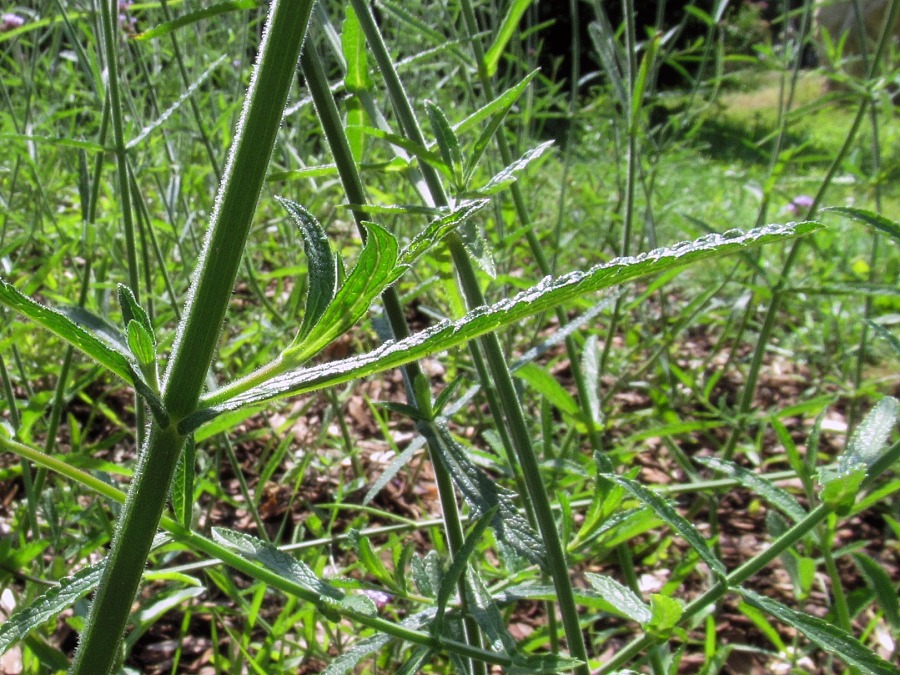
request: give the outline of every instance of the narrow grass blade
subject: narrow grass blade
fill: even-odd
[[[178,29],[191,25],[200,21],[212,18],[228,12],[250,10],[259,6],[258,0],[229,0],[186,14],[175,19],[161,24],[154,28],[136,35],[134,39],[141,40],[148,40],[164,36]]]
[[[104,563],[102,562],[77,572],[75,575],[61,580],[59,584],[40,595],[28,605],[18,610],[0,626],[0,655],[13,645],[21,641],[34,629],[59,614],[92,591],[99,582]]]
[[[712,552],[705,539],[695,527],[675,510],[669,502],[635,481],[613,474],[601,474],[601,476],[624,488],[641,502],[653,510],[657,516],[683,537],[717,576],[724,577],[726,573],[724,565]]]
[[[830,623],[800,611],[794,610],[774,600],[747,589],[740,589],[740,592],[748,603],[787,624],[802,633],[818,646],[830,653],[836,654],[849,665],[857,667],[863,672],[873,675],[896,675],[897,668],[881,658],[851,635]]]
[[[500,58],[514,34],[525,11],[531,3],[531,0],[513,0],[510,5],[497,32],[496,38],[485,54],[483,68],[487,77],[493,77],[496,73]]]

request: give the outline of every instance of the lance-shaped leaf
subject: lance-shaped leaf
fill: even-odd
[[[637,622],[643,625],[651,620],[653,615],[650,608],[631,590],[610,577],[587,572],[586,576],[593,589],[605,603],[604,609],[614,614]]]
[[[824,212],[830,212],[844,215],[858,221],[866,223],[891,237],[896,241],[900,242],[900,223],[892,221],[877,213],[868,210],[846,207],[831,207],[821,210]]]
[[[285,362],[299,364],[307,360],[357,323],[367,311],[374,299],[399,278],[405,268],[397,265],[398,247],[396,239],[385,229],[373,223],[364,223],[367,234],[366,242],[354,268],[307,334],[298,336],[282,355]]]
[[[900,402],[891,397],[884,397],[875,407],[859,426],[850,440],[846,449],[838,459],[835,468],[823,468],[820,472],[819,481],[823,488],[821,497],[824,502],[834,507],[841,513],[845,513],[853,504],[871,465],[879,459],[888,446],[888,441],[900,415]]]
[[[862,672],[874,675],[897,675],[897,667],[884,660],[848,633],[830,623],[805,613],[790,608],[774,600],[747,589],[740,589],[740,592],[749,604],[780,620],[799,631],[817,645],[828,652],[836,654],[849,665],[859,668]]]
[[[61,580],[59,585],[49,589],[37,597],[29,604],[17,611],[0,626],[0,654],[25,638],[29,632],[57,615],[93,590],[99,582],[104,562],[84,569],[72,576]]]
[[[360,25],[359,20],[352,6],[348,2],[345,6],[346,13],[342,28],[341,39],[342,52],[346,63],[346,74],[344,80],[344,84],[348,92],[355,94],[372,88],[372,82],[368,72],[366,45],[365,38]]]
[[[297,336],[297,340],[306,337],[319,320],[333,299],[338,281],[338,267],[335,255],[332,251],[325,232],[317,220],[304,208],[295,202],[282,198],[276,198],[286,208],[299,229],[303,240],[308,263],[307,295],[303,321]]]
[[[479,196],[489,196],[497,193],[501,191],[517,179],[517,175],[539,158],[553,145],[554,141],[547,141],[529,150],[520,158],[496,174],[492,178],[488,183],[474,191],[474,195]]]
[[[483,130],[466,159],[464,174],[464,184],[468,184],[489,143],[497,132],[510,109],[525,90],[538,71],[533,71],[516,85],[504,91],[500,95],[464,120],[453,129],[460,135],[472,125],[487,117],[491,117],[489,123]]]
[[[426,251],[438,243],[448,234],[464,224],[474,215],[490,203],[488,199],[464,200],[450,213],[433,219],[425,229],[419,232],[400,254],[400,264],[410,264]]]
[[[469,561],[484,533],[498,512],[495,506],[483,513],[482,513],[466,537],[463,545],[454,555],[452,563],[442,578],[436,599],[437,613],[430,629],[437,637],[443,633],[443,621],[448,605],[454,594],[460,579],[469,565]]]
[[[546,553],[541,539],[519,512],[512,501],[512,494],[501,487],[469,459],[463,448],[444,425],[436,421],[432,427],[438,438],[438,442],[433,444],[435,457],[444,465],[464,499],[471,507],[473,516],[478,517],[489,512],[493,513],[490,524],[497,538],[534,564],[546,567]]]
[[[460,320],[442,322],[405,340],[387,343],[368,353],[338,361],[282,373],[239,393],[230,391],[228,385],[201,398],[201,405],[207,407],[181,421],[180,430],[186,433],[219,414],[293,394],[306,393],[383,371],[458,346],[487,333],[556,307],[564,302],[649,275],[743,250],[747,247],[772,243],[816,231],[820,225],[809,222],[784,225],[771,225],[744,233],[733,231],[719,235],[708,235],[692,242],[686,242],[633,257],[619,258],[596,266],[587,272],[573,272],[556,278],[548,277],[526,291],[487,307],[475,308]]]
[[[710,457],[698,457],[694,460],[713,470],[733,478],[745,487],[753,491],[764,498],[767,502],[780,510],[795,522],[800,521],[808,514],[791,494],[775,485],[770,481],[761,477],[750,471],[733,463]]]
[[[676,511],[670,502],[635,481],[613,474],[600,474],[605,478],[624,488],[645,505],[652,509],[656,514],[660,518],[685,539],[715,574],[724,578],[726,571],[724,565],[714,554],[709,547],[705,539],[693,525]]]
[[[426,109],[443,162],[451,170],[457,189],[462,189],[462,155],[458,139],[443,111],[434,103],[426,100]]]
[[[365,602],[364,596],[352,596],[318,578],[308,566],[287,553],[270,544],[243,533],[214,527],[212,533],[214,541],[233,550],[248,560],[257,562],[291,582],[299,585],[316,594],[319,599],[317,608],[330,618],[336,618],[335,605],[341,606],[354,611],[372,615],[378,612],[371,601]]]
[[[132,369],[127,346],[120,334],[117,340],[112,340],[109,335],[103,335],[103,339],[83,326],[83,321],[79,322],[61,312],[44,306],[23,295],[13,286],[0,278],[0,302],[21,315],[31,320],[64,340],[129,383],[132,383]],[[82,310],[78,315],[85,318],[89,314]]]

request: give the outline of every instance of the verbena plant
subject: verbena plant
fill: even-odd
[[[38,303],[30,296],[53,292],[10,271],[0,281],[0,303],[68,343],[50,410],[45,448],[36,447],[33,430],[43,402],[23,410],[6,362],[25,375],[21,352],[11,341],[0,354],[7,414],[0,445],[23,459],[19,472],[27,495],[22,539],[42,533],[48,469],[117,505],[109,553],[36,597],[0,627],[2,648],[23,641],[43,666],[60,669],[57,657],[32,632],[91,593],[71,673],[114,673],[153,618],[198,596],[190,569],[147,568],[147,562],[189,552],[261,581],[249,604],[229,577],[209,571],[211,580],[241,605],[251,626],[259,617],[267,586],[308,605],[310,612],[290,601],[267,632],[282,639],[301,630],[309,643],[345,620],[370,632],[335,655],[328,672],[346,672],[377,652],[397,648],[396,672],[415,672],[429,664],[480,674],[493,664],[511,672],[608,672],[645,661],[658,673],[677,665],[680,652],[666,648],[672,638],[683,641],[727,593],[739,597],[747,615],[776,635],[766,616],[785,622],[854,667],[879,674],[896,670],[853,636],[849,608],[837,593],[837,627],[755,592],[745,584],[779,556],[803,589],[809,586],[810,551],[818,547],[835,584],[833,538],[838,521],[863,507],[854,503],[896,460],[900,446],[889,441],[899,412],[896,401],[885,397],[859,427],[841,457],[815,477],[815,436],[802,459],[789,434],[773,419],[807,503],[730,460],[747,427],[760,356],[754,361],[723,457],[704,462],[725,481],[694,481],[690,488],[711,493],[724,486],[745,485],[774,507],[769,547],[729,572],[712,542],[665,498],[640,483],[609,447],[596,380],[607,371],[615,328],[626,318],[624,302],[615,299],[605,350],[580,340],[564,309],[585,296],[730,255],[742,255],[757,270],[766,259],[752,248],[794,240],[819,228],[811,221],[726,231],[632,257],[638,188],[653,172],[638,162],[661,138],[649,125],[645,102],[665,46],[649,42],[639,51],[636,27],[627,23],[621,45],[600,19],[594,35],[625,123],[621,256],[578,272],[545,277],[496,301],[485,299],[485,281],[496,268],[482,222],[508,191],[515,215],[504,226],[523,234],[541,276],[551,271],[516,178],[550,152],[549,142],[515,153],[503,124],[521,102],[533,75],[497,88],[496,71],[529,2],[495,8],[502,21],[482,34],[471,2],[444,7],[464,28],[448,43],[434,46],[459,78],[476,78],[481,97],[455,125],[438,100],[413,103],[402,83],[403,62],[392,53],[367,2],[354,0],[343,8],[339,36],[325,8],[303,0],[277,0],[269,6],[249,88],[221,172],[198,94],[216,75],[217,62],[192,83],[178,40],[179,29],[236,9],[226,4],[176,18],[160,3],[161,24],[143,37],[167,39],[185,91],[168,112],[147,101],[156,118],[125,140],[146,66],[138,55],[128,78],[119,73],[122,22],[116,2],[83,13],[56,3],[61,29],[104,111],[96,140],[35,139],[18,127],[12,133],[20,144],[47,141],[82,153],[79,196],[86,243],[78,304]],[[420,557],[409,543],[394,549],[390,571],[364,531],[347,537],[365,578],[324,579],[322,555],[314,570],[269,538],[246,482],[239,487],[258,525],[259,538],[234,529],[197,527],[195,510],[202,440],[238,425],[272,402],[379,375],[401,368],[406,401],[388,407],[410,420],[429,453],[442,513],[433,549]],[[249,240],[270,167],[280,132],[303,148],[311,137],[323,139],[334,162],[283,171],[280,180],[335,182],[362,242],[354,265],[345,267],[334,238],[313,212],[328,207],[314,195],[276,199],[300,235],[282,230],[295,258],[305,258],[306,278],[285,291],[291,312],[280,309],[260,286]],[[140,184],[139,149],[175,112],[190,119],[219,187],[187,293],[179,302],[177,266],[192,260],[190,238],[175,230],[168,261]],[[134,389],[137,460],[126,495],[105,478],[111,468],[53,452],[64,407],[73,349]],[[567,458],[540,451],[512,372],[561,409],[592,455],[590,499],[576,528],[572,502],[546,484]],[[640,597],[630,540],[662,524],[684,541],[688,554],[680,578],[705,567],[704,592],[687,604],[678,599],[678,586]],[[451,430],[450,421],[471,411],[456,381],[437,392],[419,362],[464,346],[487,407],[494,456],[480,456]],[[575,379],[575,398],[529,358],[512,366],[500,340],[504,331],[547,312],[554,314]],[[441,284],[458,313],[416,333],[407,324],[402,290],[426,260],[444,266]],[[246,283],[277,329],[256,332],[240,350],[219,342],[243,259]],[[116,259],[90,250],[102,203],[113,199],[102,190],[103,151],[115,156],[114,194],[124,253],[122,274],[112,272]],[[377,305],[385,343],[345,358],[322,358]],[[601,663],[585,628],[600,616],[630,623],[635,640]],[[513,640],[505,610],[527,600],[545,602],[547,627],[535,639]],[[385,1],[381,9],[428,44],[447,37],[404,7]],[[298,64],[315,113],[281,129]],[[143,576],[176,583],[166,602],[131,613]],[[579,570],[572,563],[600,553],[617,555],[627,582]],[[797,250],[795,242],[774,291],[759,343],[763,354]],[[888,614],[891,583],[871,560],[859,558]],[[404,242],[381,223],[403,216],[427,221]],[[374,579],[403,609],[381,613],[370,596]],[[99,286],[119,303],[105,320],[89,298]],[[895,237],[897,226],[872,212],[848,212]],[[0,252],[29,243],[7,219]],[[400,455],[373,490],[389,482],[418,445]],[[707,657],[724,659],[707,622]],[[479,561],[487,549],[498,560],[490,571]],[[339,108],[332,88],[336,79],[346,95]],[[175,149],[164,138],[160,156],[174,157]],[[502,486],[483,464],[510,477]],[[272,477],[284,448],[264,468]],[[405,181],[392,196],[384,180]],[[242,480],[233,448],[228,458]],[[258,342],[281,340],[276,350]]]

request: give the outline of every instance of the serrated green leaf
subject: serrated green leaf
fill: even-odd
[[[136,358],[142,369],[155,364],[156,358],[156,354],[153,337],[148,333],[143,325],[138,320],[130,320],[127,325],[127,340],[131,352]]]
[[[819,483],[823,487],[821,497],[823,502],[835,508],[839,514],[845,515],[852,506],[867,475],[869,467],[878,460],[888,446],[888,441],[900,415],[900,402],[891,397],[884,397],[861,423],[850,440],[846,449],[838,459],[835,467],[823,467],[819,473]]]
[[[493,176],[489,182],[483,186],[472,192],[476,196],[489,196],[498,193],[516,180],[519,173],[526,169],[531,163],[537,160],[548,150],[552,147],[554,141],[547,141],[525,152],[520,158]]]
[[[869,468],[878,459],[887,447],[890,436],[897,424],[898,417],[900,417],[900,402],[892,397],[883,397],[857,428],[852,437],[845,452],[838,462],[839,466],[853,466],[857,464],[862,464]]]
[[[125,341],[121,336],[115,341],[105,334],[99,337],[62,312],[40,305],[22,294],[12,285],[0,278],[0,303],[29,319],[56,335],[117,375],[131,385],[134,373]],[[69,311],[77,316],[81,317],[94,316],[84,311],[76,312]]]
[[[484,61],[482,65],[484,74],[488,77],[493,77],[496,73],[500,58],[514,34],[525,11],[531,3],[531,0],[514,0],[510,4],[504,17],[497,31],[496,37],[484,56]]]
[[[355,94],[368,90],[372,87],[372,81],[368,72],[366,41],[357,16],[351,4],[345,4],[345,19],[343,23],[341,35],[341,43],[344,59],[346,63],[346,72],[344,80],[344,84],[348,92]]]
[[[465,579],[465,588],[469,613],[479,626],[491,649],[499,653],[514,653],[516,649],[515,641],[509,633],[505,622],[497,605],[484,585],[474,565],[466,568]]]
[[[344,608],[357,613],[372,616],[377,615],[378,611],[376,606],[372,599],[365,595],[359,594],[346,594],[339,604]]]
[[[711,457],[696,457],[695,461],[705,466],[735,479],[742,485],[764,498],[768,503],[777,508],[787,515],[795,522],[799,522],[806,516],[806,512],[791,494],[775,485],[770,481],[760,477],[748,470],[733,463]]]
[[[286,396],[313,391],[393,368],[460,345],[470,340],[590,293],[686,265],[744,250],[748,247],[781,241],[813,232],[820,228],[815,222],[784,225],[770,225],[744,234],[733,232],[710,236],[632,257],[622,258],[598,265],[585,273],[573,272],[553,279],[548,277],[532,288],[488,307],[476,308],[460,320],[443,322],[402,341],[383,345],[369,353],[334,362],[283,373],[236,395],[223,394],[228,388],[205,395],[201,400],[206,407],[182,421],[178,429],[184,434],[222,413]]]
[[[300,231],[304,244],[308,265],[308,285],[304,317],[296,339],[304,339],[319,321],[334,298],[338,279],[336,257],[332,251],[325,231],[312,214],[299,204],[283,198],[276,198],[285,207]]]
[[[49,589],[34,599],[31,603],[17,611],[0,625],[0,654],[4,653],[9,647],[21,641],[34,629],[55,616],[91,592],[99,583],[104,563],[102,562],[77,572],[75,575],[61,580],[58,586]]]
[[[123,324],[127,327],[131,321],[137,321],[152,338],[154,333],[152,323],[147,313],[144,309],[138,302],[131,289],[123,284],[118,284],[117,289],[118,299],[123,316]]]
[[[510,109],[522,94],[538,72],[534,71],[529,74],[519,83],[503,92],[493,100],[471,115],[453,128],[457,134],[462,134],[466,130],[486,117],[491,116],[488,124],[482,131],[465,160],[465,166],[463,184],[467,186],[488,145],[498,131]]]
[[[822,209],[822,212],[830,212],[840,214],[861,222],[868,224],[891,237],[896,241],[900,242],[900,223],[894,222],[879,214],[868,210],[848,207],[830,207]]]
[[[425,106],[435,137],[444,164],[450,168],[457,189],[463,189],[462,178],[462,155],[458,139],[444,113],[433,101],[426,101]]]
[[[546,568],[546,553],[541,539],[515,507],[511,493],[505,490],[476,466],[467,456],[464,450],[443,423],[435,422],[433,426],[439,442],[432,444],[434,455],[444,465],[464,499],[471,507],[473,516],[480,517],[485,513],[496,510],[491,525],[496,537],[533,563]]]
[[[393,640],[392,636],[380,633],[360,641],[332,660],[324,671],[322,675],[341,675],[352,671],[361,660],[379,651]]]
[[[642,625],[650,621],[653,617],[651,609],[630,589],[609,577],[587,572],[585,574],[591,586],[604,601],[610,605],[611,612],[621,617],[630,619]]]
[[[656,515],[684,538],[717,576],[724,577],[726,572],[725,568],[721,561],[716,557],[707,544],[705,539],[693,525],[677,512],[669,502],[635,481],[613,474],[600,474],[605,478],[623,487],[642,503],[652,509]]]
[[[513,657],[513,661],[507,672],[511,675],[539,674],[546,673],[570,672],[582,665],[580,660],[565,656],[549,654],[535,654],[525,655],[517,652]]]
[[[677,599],[659,594],[652,594],[650,598],[650,606],[652,617],[644,626],[645,630],[650,634],[660,637],[667,637],[680,621],[683,614],[683,606]]]
[[[876,600],[884,613],[884,615],[892,629],[896,630],[900,629],[900,601],[898,601],[898,591],[894,582],[882,566],[868,555],[861,553],[855,553],[853,558],[868,583],[874,591]]]
[[[439,588],[443,574],[439,557],[436,550],[431,550],[423,559],[418,556],[413,556],[411,563],[411,570],[414,581],[419,592],[428,597],[435,597]]]
[[[466,536],[464,543],[454,554],[451,564],[442,577],[436,600],[437,614],[430,630],[436,635],[441,635],[443,631],[443,620],[449,602],[455,592],[460,579],[469,565],[469,560],[474,553],[484,533],[490,525],[498,510],[496,505],[479,517]]]
[[[221,545],[233,550],[246,559],[260,564],[284,578],[316,594],[323,603],[341,603],[346,595],[343,591],[319,579],[309,567],[289,554],[266,542],[246,534],[221,528],[212,528],[212,539]]]
[[[385,229],[373,223],[363,223],[367,233],[366,242],[355,267],[306,335],[299,335],[283,354],[283,359],[287,362],[299,364],[306,361],[358,322],[367,311],[373,300],[400,277],[406,267],[397,265],[398,247],[396,239]]]
[[[739,591],[747,602],[799,631],[821,648],[840,657],[849,665],[854,666],[871,675],[897,675],[897,668],[881,658],[851,635],[839,628],[823,620],[805,613],[794,610],[774,600],[742,587]]]

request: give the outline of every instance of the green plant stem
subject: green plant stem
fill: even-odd
[[[163,387],[163,402],[173,422],[165,428],[154,419],[118,525],[100,583],[72,669],[73,675],[106,675],[114,668],[123,631],[165,502],[184,437],[177,430],[177,421],[193,412],[206,379],[263,182],[310,15],[312,0],[276,0],[271,6],[258,64],[255,70],[211,223],[200,265],[174,345],[170,365]]]
[[[681,621],[683,622],[717,601],[731,589],[738,586],[761,571],[788,549],[802,539],[834,512],[834,508],[827,504],[820,504],[803,519],[787,530],[764,551],[740,566],[727,575],[724,580],[717,583],[685,607]],[[658,642],[660,640],[647,634],[630,643],[599,669],[594,675],[613,672],[626,664],[634,657]],[[867,475],[860,488],[860,493],[869,487],[900,458],[900,441],[884,452],[869,468]]]
[[[301,64],[317,113],[332,152],[345,192],[350,203],[362,206],[367,203],[366,195],[342,122],[319,57],[312,49],[307,49],[301,57]],[[440,450],[441,439],[428,424],[425,435],[434,472],[451,555],[462,549],[466,540],[452,477],[436,455]],[[390,287],[380,296],[395,340],[401,340],[411,335],[398,294],[394,287]],[[412,362],[403,368],[407,400],[419,410],[431,408],[431,401],[419,401],[412,383],[425,376],[417,362]],[[477,648],[481,643],[477,625],[466,612],[466,640]],[[354,209],[354,217],[360,237],[365,237],[365,228],[362,224],[368,217],[364,209]],[[465,611],[466,598],[464,576],[460,576],[458,592]],[[471,664],[476,675],[484,672],[483,663],[475,661]]]
[[[186,528],[172,518],[162,516],[159,523],[178,540],[192,550],[204,553],[215,559],[212,564],[223,563],[235,569],[299,599],[317,605],[321,603],[321,595],[241,556],[230,549]],[[456,641],[436,637],[426,632],[409,629],[391,621],[340,606],[331,606],[329,610],[355,622],[388,634],[398,639],[444,651],[455,653],[482,663],[489,663],[509,668],[512,662],[509,656],[486,650]],[[128,497],[123,492],[86,472],[70,466],[63,461],[46,455],[38,450],[4,437],[0,435],[0,446],[23,457],[77,481],[114,502],[127,504]],[[374,528],[370,534],[410,529],[410,526]],[[280,550],[307,548],[309,541],[290,547],[286,547]],[[185,569],[198,569],[210,563],[195,563]],[[428,526],[438,525],[440,520],[428,521]],[[335,541],[347,538],[345,535],[324,541]]]
[[[796,239],[792,244],[777,281],[772,291],[772,296],[756,344],[751,363],[742,391],[738,410],[740,421],[729,436],[723,451],[723,459],[730,460],[733,456],[739,439],[746,427],[748,416],[752,407],[764,354],[775,325],[776,320],[786,289],[787,279],[797,259],[802,242]],[[871,97],[867,96],[860,104],[841,147],[831,163],[807,213],[806,218],[812,218],[817,213],[825,195],[855,139],[871,105]],[[869,81],[876,73],[890,40],[889,28],[895,24],[900,8],[900,0],[893,0],[873,58],[869,65]]]
[[[555,589],[571,656],[583,662],[576,670],[580,675],[589,675],[587,652],[582,632],[565,554],[521,406],[497,336],[491,332],[480,340],[490,372],[500,397],[500,402],[521,468],[547,554],[547,570],[551,575]],[[404,132],[412,140],[421,145],[426,142],[370,10],[364,0],[351,0],[367,40],[372,50]],[[451,232],[446,241],[458,275],[461,289],[470,308],[484,305],[485,301],[471,261],[459,235]],[[448,200],[436,171],[427,164],[423,164],[422,172],[433,202],[441,207],[447,205]]]

